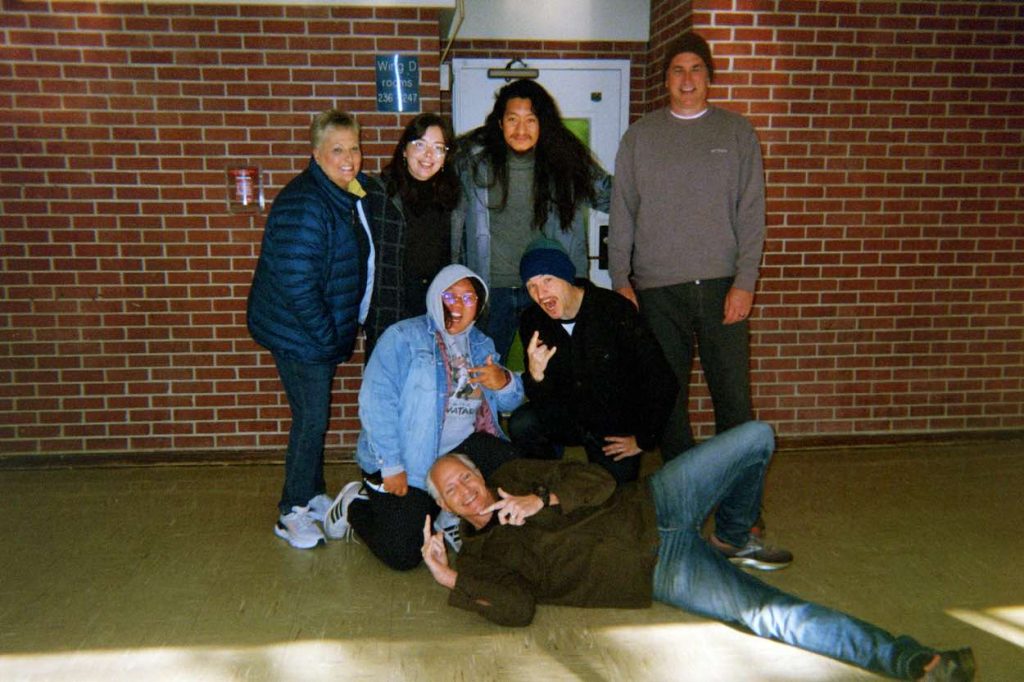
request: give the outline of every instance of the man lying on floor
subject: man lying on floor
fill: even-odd
[[[519,459],[504,463],[486,482],[469,460],[453,453],[437,459],[429,473],[428,490],[442,508],[462,517],[462,547],[457,558],[457,571],[450,567],[441,533],[432,534],[429,517],[424,526],[423,559],[437,581],[451,590],[449,604],[478,613],[498,625],[525,626],[532,621],[536,604],[631,608],[648,607],[653,599],[885,675],[902,679],[973,680],[974,660],[970,649],[940,652],[840,612],[791,596],[745,573],[699,535],[699,526],[717,504],[715,536],[727,544],[742,545],[759,512],[765,472],[774,449],[773,430],[763,423],[750,422],[720,434],[671,461],[645,481],[620,485],[599,465],[574,462]]]

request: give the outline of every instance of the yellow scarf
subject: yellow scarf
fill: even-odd
[[[359,197],[363,197],[367,194],[360,184],[357,179],[353,179],[346,188],[347,191]]]

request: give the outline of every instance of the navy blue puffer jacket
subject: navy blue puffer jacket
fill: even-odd
[[[340,363],[349,359],[357,336],[359,306],[366,287],[369,241],[356,212],[357,197],[334,184],[311,157],[308,168],[290,181],[275,199],[265,227],[260,254],[248,299],[247,314],[248,329],[255,341],[272,352],[296,360],[313,363]],[[360,184],[366,177],[359,175]]]

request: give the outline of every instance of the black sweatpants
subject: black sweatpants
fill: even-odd
[[[355,499],[348,508],[348,520],[359,537],[378,558],[391,568],[398,570],[409,570],[419,565],[422,559],[423,530],[424,520],[428,514],[433,520],[441,510],[424,489],[410,486],[406,495],[401,497],[388,493],[381,493],[366,485],[367,500]],[[473,433],[453,451],[467,455],[481,471],[485,478],[505,462],[520,455],[518,449],[507,441],[487,433]],[[380,481],[380,472],[363,472],[364,479],[376,483]]]

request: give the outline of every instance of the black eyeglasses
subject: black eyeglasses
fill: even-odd
[[[476,294],[468,292],[459,295],[449,291],[444,291],[441,296],[444,303],[448,305],[453,305],[457,300],[461,300],[464,306],[472,306],[476,305],[478,298]]]
[[[409,144],[417,154],[422,154],[431,151],[438,157],[442,157],[446,155],[448,151],[448,147],[441,143],[431,143],[422,139],[410,141]]]

